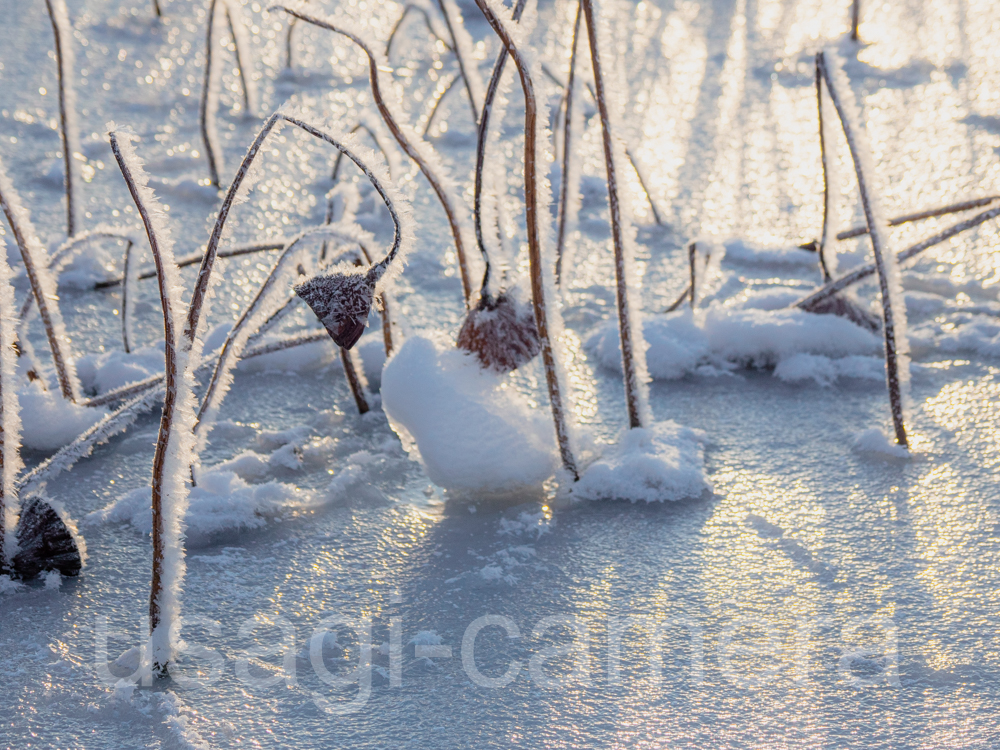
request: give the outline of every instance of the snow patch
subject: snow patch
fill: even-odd
[[[398,434],[411,457],[421,462],[434,483],[449,489],[507,491],[539,485],[551,476],[556,464],[554,433],[547,412],[531,407],[527,398],[513,389],[508,378],[482,369],[474,358],[450,346],[441,346],[424,336],[413,336],[407,340],[385,366],[382,381],[383,407],[394,431]]]
[[[572,498],[582,500],[627,499],[631,501],[663,502],[698,496],[711,488],[704,469],[703,447],[706,439],[702,431],[680,426],[673,421],[657,422],[646,428],[636,428],[628,430],[617,445],[609,446],[602,457],[589,466],[571,490]]]
[[[855,450],[862,453],[872,453],[901,458],[907,458],[911,455],[908,449],[891,441],[880,428],[870,428],[854,434],[853,446]]]
[[[78,436],[109,414],[105,409],[84,407],[70,402],[62,398],[57,394],[43,389],[41,384],[38,380],[27,383],[18,392],[21,409],[22,429],[22,443],[27,448],[44,451],[53,451],[71,442]]]

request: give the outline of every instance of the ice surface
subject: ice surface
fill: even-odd
[[[215,469],[240,456],[260,472],[223,481],[205,518],[234,525],[198,539],[188,564],[176,675],[193,679],[131,686],[134,663],[114,665],[117,656],[144,643],[151,560],[150,538],[125,520],[81,525],[89,547],[88,568],[56,589],[0,579],[0,747],[137,748],[296,748],[779,747],[993,747],[999,743],[1000,663],[997,654],[1000,378],[1000,316],[996,280],[997,225],[993,222],[931,250],[902,269],[915,365],[908,460],[855,447],[860,430],[889,426],[884,383],[870,378],[881,359],[878,338],[845,339],[775,315],[820,283],[815,254],[794,248],[820,231],[822,208],[812,58],[848,31],[847,3],[618,3],[611,26],[628,86],[623,138],[634,148],[669,227],[639,226],[636,250],[643,311],[660,327],[661,377],[649,385],[653,417],[705,431],[704,472],[714,491],[680,502],[562,502],[545,486],[494,497],[480,491],[442,491],[404,451],[380,407],[359,418],[330,339],[243,362],[202,459]],[[882,203],[889,216],[1000,190],[994,53],[1000,42],[988,2],[862,4],[862,47],[841,46],[883,182]],[[196,124],[206,6],[163,1],[164,20],[154,20],[150,4],[72,3],[84,150],[86,227],[137,221],[103,135],[107,115],[134,125],[184,256],[202,248],[216,207]],[[575,419],[611,451],[625,427],[621,378],[582,342],[614,312],[599,129],[587,93],[580,93],[586,123],[575,139],[584,192],[558,303]],[[0,33],[0,150],[47,248],[59,247],[65,224],[50,25],[42,3],[9,3]],[[247,5],[264,112],[293,96],[306,108],[351,124],[372,115],[366,68],[351,45],[299,26],[294,73],[282,76],[286,20]],[[393,173],[414,203],[417,239],[394,293],[401,339],[433,328],[449,353],[465,313],[448,228],[428,186],[410,164]],[[258,185],[233,218],[233,243],[289,235],[324,221],[333,157],[328,147],[287,129],[269,147]],[[154,407],[67,472],[49,477],[47,492],[81,520],[148,486],[159,415]],[[372,618],[371,644],[389,644],[398,626],[401,685],[392,684],[391,648],[372,648],[371,692],[363,711],[329,716],[312,698],[351,703],[360,688],[325,684],[308,659],[310,637],[333,613]],[[57,292],[74,351],[110,376],[122,360],[119,289],[90,290],[64,279]],[[437,81],[457,70],[412,12],[393,45],[392,65],[406,121],[419,123]],[[727,311],[739,325],[716,346],[696,318],[659,316],[687,284],[687,237],[727,238],[727,255],[698,315]],[[515,84],[493,166],[505,177],[511,275],[522,273],[520,93]],[[207,329],[232,324],[276,258],[268,252],[223,260]],[[474,142],[461,85],[443,102],[430,140],[466,192]],[[219,140],[228,164],[235,166],[260,123],[244,118],[232,54],[221,47]],[[547,689],[531,675],[545,649],[572,648],[577,619],[587,627],[590,683]],[[575,2],[542,3],[533,36],[540,63],[563,76]],[[490,624],[475,639],[475,666],[488,678],[521,667],[502,689],[473,684],[460,653],[468,625],[487,613],[510,618],[518,633]],[[326,5],[327,12],[350,15],[383,41],[402,7],[376,0]],[[135,334],[140,347],[163,337],[155,281],[137,283]],[[359,180],[361,222],[386,246],[392,229],[366,179],[345,161],[341,181]],[[548,417],[543,374],[534,362],[502,382],[533,413]],[[340,627],[324,661],[330,674],[350,679],[362,647],[357,633]],[[472,3],[459,1],[483,74],[498,46]],[[840,228],[861,222],[847,149],[838,135],[835,152],[843,179]],[[86,250],[87,273],[120,276],[120,244],[100,242]],[[409,643],[420,631],[433,631],[454,653],[427,666]],[[889,230],[893,247],[905,247],[951,223],[935,220]],[[380,369],[378,319],[357,346],[369,371]],[[318,327],[301,305],[267,341]],[[868,260],[867,239],[838,245],[841,271]],[[25,333],[52,384],[49,351],[37,317]],[[627,164],[622,193],[638,216],[649,207]],[[4,226],[18,305],[29,292],[18,255]],[[252,494],[272,481],[293,489],[274,505]],[[550,678],[572,672],[572,652],[540,665]],[[274,684],[249,686],[238,677],[239,664]],[[857,289],[862,303],[878,302],[873,282]],[[659,661],[650,658],[653,631],[660,633]],[[189,267],[179,284],[190,291],[197,268]],[[48,452],[25,449],[29,468]],[[537,631],[550,615],[570,622]],[[754,366],[722,356],[753,354]]]

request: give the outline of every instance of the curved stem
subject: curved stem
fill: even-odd
[[[168,285],[165,253],[148,210],[143,201],[135,178],[122,153],[117,134],[112,132],[110,138],[112,150],[144,225],[157,269],[163,317],[165,348],[165,394],[153,464],[153,475],[151,483],[153,562],[149,607],[150,633],[154,633],[160,627],[166,540],[168,533],[163,512],[164,480],[166,475],[168,455],[173,442],[174,417],[177,404],[179,367],[177,349],[179,342],[172,305],[173,292]],[[166,660],[153,665],[161,672],[167,671]]]
[[[253,141],[223,201],[205,252],[189,306],[184,335],[189,342],[194,341],[214,264],[218,254],[218,246],[222,236],[224,227],[241,185],[267,136],[279,121],[285,121],[330,144],[342,152],[363,171],[384,201],[394,224],[394,243],[383,260],[373,266],[369,271],[377,280],[395,258],[402,241],[402,232],[399,216],[385,188],[363,161],[346,147],[331,136],[306,123],[279,110],[269,117]]]
[[[827,253],[832,252],[833,248],[828,247],[828,240],[832,219],[830,215],[831,201],[831,191],[829,181],[829,159],[826,146],[826,136],[824,119],[823,80],[821,69],[817,63],[815,73],[815,83],[817,100],[819,131],[823,185],[823,219],[821,235],[818,243],[817,252],[824,282],[828,282],[832,279],[827,260]]]
[[[592,67],[596,90],[596,98],[602,126],[602,135],[607,176],[608,194],[615,262],[616,289],[626,402],[630,428],[643,427],[642,410],[638,369],[635,362],[631,327],[629,317],[629,303],[625,263],[625,253],[620,204],[618,194],[613,140],[594,15],[592,0],[580,0],[587,25]],[[694,289],[692,285],[692,306],[694,303]]]
[[[250,50],[246,48],[247,41],[244,27],[236,26],[243,21],[240,9],[234,10],[231,0],[225,0],[226,15],[235,48],[237,66],[242,86],[245,111],[247,115],[254,116],[256,107],[255,86],[252,81],[253,67]]]
[[[436,41],[440,42],[450,51],[454,51],[452,46],[445,40],[440,37],[434,29],[429,15],[425,9],[419,6],[412,4],[407,4],[394,25],[387,40],[385,54],[387,59],[390,57],[392,44],[399,29],[410,11],[414,11],[422,14],[426,26],[431,35],[435,37]]]
[[[443,87],[439,87],[440,94],[435,98],[428,116],[423,130],[422,137],[426,138],[433,123],[433,121],[440,107],[448,93],[451,91],[459,77],[452,76]]]
[[[216,20],[216,8],[218,0],[209,0],[207,16],[207,25],[203,85],[200,102],[199,115],[199,122],[201,134],[209,169],[210,182],[213,187],[220,188],[220,163],[216,151],[216,137],[214,121],[217,113],[217,95],[212,91],[213,83],[212,75]]]
[[[9,180],[0,162],[0,206],[5,214],[20,252],[26,273],[45,331],[63,398],[75,402],[79,397],[79,389],[73,364],[69,341],[65,336],[65,331],[56,293],[56,280],[51,277],[47,255],[31,224],[27,209],[21,204],[20,199]]]
[[[445,212],[455,245],[463,287],[464,298],[468,305],[471,295],[471,286],[461,229],[451,199],[443,183],[431,168],[427,161],[405,135],[386,104],[382,95],[379,79],[378,60],[370,46],[358,36],[323,19],[308,15],[295,8],[290,8],[280,5],[273,5],[268,10],[280,9],[307,22],[346,37],[359,46],[365,53],[369,61],[369,77],[373,98],[386,125],[408,157],[416,163],[434,191]]]
[[[474,94],[467,69],[468,65],[463,53],[462,48],[457,39],[454,25],[447,6],[447,0],[437,0],[438,6],[444,19],[452,44],[453,51],[465,86],[474,123],[478,123],[480,118],[475,94]]]
[[[579,477],[576,462],[571,450],[568,424],[563,406],[556,360],[550,337],[546,308],[539,223],[539,189],[537,171],[537,104],[533,80],[527,63],[520,54],[504,24],[486,0],[475,0],[513,59],[518,70],[524,96],[525,120],[524,176],[528,247],[533,303],[536,325],[542,346],[542,353],[557,440],[564,469],[577,481]]]
[[[489,289],[491,269],[489,255],[484,242],[482,228],[482,205],[483,179],[485,168],[485,159],[492,108],[499,88],[509,51],[504,47],[497,56],[487,90],[477,131],[477,146],[474,191],[474,224],[477,243],[485,264],[485,268],[480,290],[480,297],[488,300],[492,298]],[[513,12],[512,17],[515,22],[519,22],[527,0],[517,0]]]

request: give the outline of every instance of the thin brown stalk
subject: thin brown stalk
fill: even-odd
[[[136,276],[133,267],[132,251],[134,243],[127,239],[123,262],[123,275],[121,297],[122,334],[124,353],[130,353],[132,346],[131,316],[130,312],[134,304],[131,297],[134,293],[134,285]]]
[[[451,76],[442,86],[440,81],[435,93],[436,95],[434,98],[422,132],[422,137],[426,138],[431,128],[436,115],[447,94],[451,91],[458,79],[458,76]]]
[[[293,66],[293,50],[292,35],[298,19],[293,17],[288,24],[285,40],[286,53],[285,64],[285,69],[291,69]]]
[[[626,147],[625,152],[639,181],[640,186],[643,191],[651,210],[655,223],[659,226],[663,226],[663,221],[650,192],[642,170],[631,149],[632,148]]]
[[[393,349],[393,344],[392,321],[390,311],[390,301],[388,291],[383,290],[378,296],[382,326],[383,340],[386,357],[390,356]],[[363,244],[359,246],[367,262],[371,265],[374,261],[368,250]]]
[[[686,300],[689,300],[693,293],[693,285],[689,282],[677,299],[662,312],[669,313],[674,311],[681,307]]]
[[[210,185],[220,189],[221,156],[217,153],[218,146],[214,120],[217,116],[218,102],[218,93],[214,90],[212,72],[215,47],[216,9],[219,0],[209,0],[206,28],[205,63],[199,113],[199,124],[209,170]]]
[[[55,280],[50,278],[47,255],[30,222],[29,216],[0,163],[0,206],[5,214],[19,249],[32,292],[45,330],[62,395],[66,400],[75,401],[79,398],[79,390],[68,339],[65,337],[63,321],[59,308]]]
[[[284,238],[278,238],[272,241],[255,242],[237,245],[217,251],[217,258],[229,258],[282,249],[287,244],[288,240]],[[204,251],[191,254],[177,259],[176,264],[178,268],[182,268],[201,263],[205,256]],[[119,286],[123,283],[123,276],[102,281],[95,284],[95,289],[101,289]],[[137,280],[145,280],[157,277],[155,269],[150,269],[139,273]]]
[[[878,275],[883,311],[883,331],[885,343],[886,370],[890,404],[897,444],[906,447],[908,443],[905,429],[895,325],[891,301],[888,274],[883,253],[892,251],[881,247],[880,231],[870,231],[875,265]],[[821,71],[831,98],[840,118],[854,163],[862,205],[869,229],[874,228],[876,219],[874,214],[871,195],[856,139],[859,135],[854,133],[839,92],[828,67],[824,53],[819,52],[816,59],[817,66]]]
[[[485,245],[482,227],[482,200],[486,150],[488,142],[490,120],[494,104],[508,56],[508,52],[506,47],[499,52],[494,65],[484,101],[482,113],[477,130],[477,148],[474,187],[474,226],[477,243],[485,265],[483,278],[480,289],[480,296],[490,296],[489,287],[491,266],[488,252]],[[519,22],[527,0],[517,0],[512,15],[512,21]]]
[[[462,47],[457,41],[455,26],[456,22],[451,17],[446,0],[437,0],[438,6],[444,19],[447,30],[452,42],[452,48],[467,94],[474,123],[478,123],[480,118],[476,94],[473,89],[470,77],[470,71],[473,63],[464,59]]]
[[[571,157],[572,153],[572,129],[576,64],[579,30],[583,8],[578,4],[573,28],[568,78],[565,88],[563,122],[562,170],[561,175],[559,207],[559,218],[556,247],[555,278],[557,284],[561,284],[562,274],[562,263],[568,225]]]
[[[296,8],[274,5],[268,10],[281,10],[302,20],[346,37],[359,46],[369,59],[369,77],[373,98],[384,122],[403,150],[418,166],[434,191],[445,212],[455,246],[466,304],[469,304],[472,288],[461,227],[450,196],[444,184],[425,159],[402,130],[389,109],[383,97],[379,80],[379,59],[372,48],[360,37],[335,25],[330,21],[309,15]]]
[[[153,9],[156,17],[158,18],[162,17],[162,14],[160,5],[159,0],[152,0]]]
[[[969,210],[987,205],[998,200],[1000,196],[987,196],[980,198],[968,200],[935,208],[920,211],[891,218],[888,221],[888,225],[892,227],[916,221]],[[861,236],[868,234],[868,225],[856,225],[835,235],[838,240],[844,240]]]
[[[815,247],[817,253],[824,282],[830,281],[831,277],[826,254],[834,249],[828,247],[828,240],[830,229],[830,222],[834,219],[830,215],[831,197],[829,179],[830,164],[827,149],[824,118],[823,79],[820,67],[816,65],[815,84],[817,100],[819,131],[823,185],[823,220],[821,236]]]
[[[860,0],[853,0],[852,5],[851,22],[852,26],[851,35],[851,39],[856,42],[859,41],[860,8]]]
[[[124,159],[116,133],[112,132],[110,138],[112,150],[144,226],[156,266],[163,317],[165,348],[165,392],[158,437],[154,454],[151,490],[153,559],[149,605],[150,633],[155,632],[160,625],[163,570],[165,553],[164,549],[166,532],[163,511],[163,491],[168,453],[177,402],[179,373],[177,348],[179,341],[178,334],[174,326],[175,319],[172,306],[172,290],[168,289],[164,257],[159,238],[150,215],[140,195],[138,186],[129,166]],[[153,668],[162,673],[166,671],[167,663],[156,663]]]
[[[73,42],[65,37],[67,21],[65,3],[61,0],[45,0],[54,35],[54,45],[57,67],[60,120],[60,133],[65,175],[65,186],[67,202],[67,236],[71,237],[76,233],[78,208],[76,197],[79,173],[75,163],[76,153],[78,149],[78,134],[70,131],[75,127],[75,112],[71,112],[69,108],[75,105],[75,97],[70,89],[73,82],[66,80],[66,74],[71,71],[66,70],[67,58],[71,60],[72,54],[68,46]]]
[[[345,348],[337,346],[339,351],[342,364],[345,374],[360,415],[367,413],[370,409],[362,380],[355,366],[351,352]]]
[[[625,248],[618,190],[613,137],[607,100],[592,0],[580,0],[587,25],[592,68],[596,89],[596,99],[602,126],[603,145],[607,176],[609,206],[615,262],[616,290],[626,403],[630,428],[643,427],[643,419],[639,375],[634,355],[625,262]],[[694,290],[692,286],[692,306],[694,303]]]
[[[538,182],[537,103],[531,72],[501,20],[485,0],[475,0],[513,59],[518,70],[524,96],[525,119],[524,176],[528,248],[533,304],[537,330],[542,344],[542,354],[557,440],[564,469],[577,481],[579,477],[576,462],[571,449],[567,417],[564,411],[555,354],[550,338],[546,307],[539,222],[541,220]]]
[[[385,56],[388,59],[391,55],[391,51],[392,45],[397,33],[406,17],[411,11],[419,13],[423,16],[425,25],[429,33],[434,37],[436,41],[444,45],[448,51],[454,51],[453,47],[435,31],[429,15],[424,8],[413,4],[406,4],[403,9],[402,13],[396,21],[390,33],[386,43]]]

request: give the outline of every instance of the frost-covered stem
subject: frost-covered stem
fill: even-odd
[[[160,629],[163,606],[165,548],[171,520],[164,513],[163,502],[169,454],[179,436],[173,435],[178,396],[179,376],[178,333],[175,328],[175,317],[173,307],[173,290],[169,288],[167,263],[173,258],[165,255],[154,222],[141,196],[132,168],[123,155],[116,132],[111,132],[110,139],[112,149],[146,231],[156,267],[163,315],[165,350],[165,362],[164,366],[165,392],[158,437],[154,454],[151,488],[153,561],[149,606],[150,630],[151,637]],[[168,669],[169,652],[168,648],[154,655],[154,669],[164,675]],[[169,630],[170,623],[163,623]]]
[[[378,59],[372,49],[362,38],[323,19],[306,14],[297,8],[280,5],[273,5],[268,10],[280,9],[302,20],[346,37],[359,46],[365,53],[369,61],[369,77],[374,101],[386,125],[408,157],[416,163],[434,191],[445,212],[454,241],[462,282],[465,301],[469,303],[472,287],[467,262],[464,242],[460,225],[450,197],[441,179],[437,176],[428,163],[403,132],[384,100],[379,81]]]
[[[253,60],[251,46],[243,20],[242,7],[237,0],[224,0],[227,19],[235,47],[237,65],[243,90],[244,107],[246,115],[254,117],[257,109],[257,97],[256,84],[253,79]]]
[[[829,69],[824,53],[817,54],[817,63],[821,70],[833,103],[837,110],[851,153],[855,168],[861,200],[870,234],[875,264],[878,273],[883,312],[883,322],[888,390],[896,440],[897,444],[907,447],[907,438],[905,428],[895,325],[890,294],[890,284],[884,253],[892,251],[882,246],[882,233],[877,227],[877,219],[873,206],[872,197],[865,172],[864,159],[857,142],[858,134],[854,132],[852,123]],[[892,257],[891,262],[895,263],[896,259]]]
[[[697,280],[696,275],[697,253],[697,247],[696,242],[691,242],[688,247],[688,253],[690,277],[689,285],[690,297],[690,305],[693,310],[696,306],[696,300]]]
[[[16,385],[16,322],[14,306],[14,292],[11,282],[12,273],[7,261],[5,242],[0,237],[0,574],[11,573],[10,549],[7,543],[8,528],[8,512],[12,520],[17,510],[16,477],[21,467],[20,452],[20,419]]]
[[[851,38],[854,42],[859,41],[860,6],[860,0],[853,0],[852,5],[852,23]]]
[[[819,132],[823,185],[823,219],[822,230],[817,250],[824,282],[830,281],[831,273],[827,261],[827,253],[833,251],[829,241],[829,236],[831,232],[832,212],[832,194],[829,177],[830,167],[826,141],[826,124],[824,120],[823,78],[819,61],[818,52],[815,73],[815,83],[817,100]]]
[[[391,354],[393,349],[392,326],[389,295],[387,290],[383,290],[377,297],[380,303],[383,339],[385,352],[387,359]],[[367,262],[372,265],[374,261],[368,250],[363,244],[359,244],[361,250]]]
[[[452,76],[443,87],[439,85],[438,89],[440,93],[434,100],[429,114],[428,114],[422,134],[422,137],[427,137],[436,115],[447,94],[451,91],[459,77]]]
[[[485,159],[492,109],[501,81],[508,55],[506,46],[499,52],[495,62],[485,97],[481,117],[478,123],[476,160],[474,184],[474,226],[477,243],[485,265],[479,296],[486,298],[490,298],[489,286],[491,267],[489,256],[483,237],[482,224],[482,203],[483,181],[485,169]],[[523,13],[526,0],[518,0],[513,10],[512,19],[517,23]]]
[[[122,308],[121,312],[122,318],[122,332],[123,346],[125,353],[130,353],[133,338],[132,331],[132,318],[134,306],[133,298],[137,279],[137,266],[134,262],[132,255],[134,244],[131,240],[127,240],[123,263],[122,296]]]
[[[283,238],[279,238],[273,241],[257,242],[237,245],[217,251],[217,257],[222,258],[238,257],[251,254],[282,249],[287,244],[288,240]],[[204,252],[198,252],[176,259],[177,268],[182,268],[201,263],[204,258]],[[113,278],[96,283],[94,289],[103,289],[121,285],[123,278]],[[154,269],[141,272],[137,277],[138,280],[145,280],[157,277]]]
[[[75,402],[79,396],[79,389],[70,349],[58,303],[56,281],[51,274],[47,254],[31,224],[29,215],[9,180],[0,162],[0,206],[6,216],[19,249],[25,269],[46,333],[62,396],[66,399]]]
[[[341,360],[345,374],[360,415],[367,413],[370,409],[361,380],[354,364],[351,352],[343,348],[338,346]]]
[[[220,188],[221,152],[218,143],[218,135],[215,121],[217,117],[219,96],[213,74],[213,66],[216,24],[217,24],[216,8],[218,0],[209,0],[207,23],[204,72],[199,114],[199,125],[208,163],[210,183],[213,187]]]
[[[1000,205],[945,229],[909,247],[897,254],[897,262],[902,263],[914,257],[929,248],[947,240],[960,233],[983,223],[1000,215]],[[868,263],[853,270],[832,281],[795,303],[795,307],[808,310],[832,296],[876,273],[876,263]]]
[[[663,222],[649,189],[639,164],[630,148],[626,147],[625,152],[634,171],[639,181],[640,186],[644,193],[653,215],[654,221],[658,226],[662,226]]]
[[[964,211],[987,205],[998,200],[1000,196],[988,196],[981,198],[969,200],[890,218],[887,224],[892,227],[916,221]],[[835,235],[837,240],[844,240],[868,234],[868,225],[858,225]]]
[[[556,246],[555,277],[557,285],[561,283],[562,273],[562,263],[568,225],[571,158],[572,148],[572,131],[574,96],[576,77],[576,64],[579,30],[582,13],[582,6],[578,4],[573,28],[568,78],[565,88],[565,103],[563,119],[563,135],[562,164],[559,206],[559,219]]]
[[[79,133],[75,108],[76,101],[74,83],[74,55],[71,47],[72,41],[71,28],[64,0],[46,0],[47,7],[54,35],[54,46],[57,64],[60,114],[60,131],[65,173],[65,185],[67,201],[67,235],[72,236],[76,233],[79,222],[77,192],[79,184],[82,180],[76,157],[80,150]]]
[[[571,449],[567,417],[564,410],[555,354],[550,338],[546,307],[539,222],[544,219],[539,214],[539,190],[537,170],[537,103],[534,84],[528,64],[521,54],[503,23],[486,0],[476,0],[477,4],[513,59],[518,70],[524,96],[525,123],[524,172],[527,235],[533,305],[536,327],[539,335],[556,435],[563,466],[576,481],[579,477],[576,462]]]
[[[390,57],[392,44],[398,31],[409,12],[414,11],[422,14],[426,26],[431,35],[435,37],[436,41],[441,42],[450,52],[454,49],[448,42],[440,37],[434,29],[429,15],[425,8],[412,4],[407,4],[391,30],[386,44],[385,55],[387,59]]]
[[[293,17],[288,24],[285,40],[286,53],[285,66],[286,69],[291,69],[293,66],[293,51],[292,34],[298,19]]]
[[[464,27],[456,33],[456,26],[461,23],[461,15],[457,7],[449,7],[449,0],[437,0],[438,5],[445,22],[448,33],[452,41],[452,46],[461,76],[464,82],[474,123],[478,123],[480,118],[478,109],[477,94],[473,89],[473,85],[470,78],[474,63],[465,59],[464,49],[465,45],[461,44],[456,34],[464,32]],[[456,13],[457,17],[453,20],[452,12]]]
[[[639,376],[634,357],[626,272],[624,239],[618,191],[613,139],[597,36],[597,29],[591,0],[580,0],[587,25],[592,68],[596,89],[596,99],[602,126],[603,144],[607,175],[609,206],[615,261],[616,290],[626,402],[630,428],[643,427]],[[694,302],[694,292],[692,288],[692,306]]]
[[[357,133],[360,129],[367,133],[377,149],[384,157],[387,165],[391,163],[389,155],[374,131],[364,123],[358,123],[348,132],[351,134]],[[344,154],[339,150],[335,159],[331,178],[334,182],[338,181],[340,168]],[[328,218],[327,223],[331,223]]]

